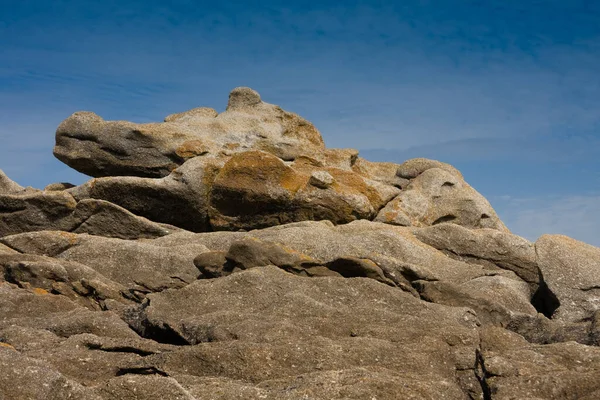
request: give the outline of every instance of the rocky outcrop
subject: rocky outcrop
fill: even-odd
[[[549,289],[556,296],[557,308],[553,315],[553,319],[569,322],[576,322],[589,320],[600,307],[600,249],[562,235],[542,235],[535,244],[540,270]]]
[[[105,121],[91,112],[75,113],[58,127],[55,154],[68,165],[95,177],[82,185],[52,184],[41,190],[19,186],[0,171],[0,399],[14,399],[309,399],[596,399],[599,395],[600,291],[600,249],[562,236],[544,235],[535,244],[509,232],[485,198],[475,191],[456,168],[438,161],[418,158],[399,164],[367,161],[352,149],[326,149],[317,129],[301,117],[266,103],[250,88],[234,89],[226,111],[220,114],[207,107],[167,116],[164,123],[144,124]]]
[[[124,175],[148,177],[164,177],[187,159],[208,154],[216,156],[256,149],[267,151],[285,160],[291,160],[303,154],[310,154],[323,150],[324,146],[320,133],[311,123],[295,114],[284,111],[280,107],[262,102],[259,94],[248,88],[238,88],[231,91],[227,110],[220,114],[211,109],[201,108],[178,114],[168,116],[164,123],[136,124],[124,121],[106,121],[92,112],[77,112],[61,123],[56,132],[55,156],[76,170],[94,177]]]
[[[490,228],[505,231],[507,230],[487,200],[466,183],[461,176],[441,168],[433,167],[425,170],[410,180],[410,182],[400,194],[380,211],[375,220],[387,223],[404,226],[427,226],[434,225],[444,222],[450,222],[470,228]],[[410,169],[410,173],[403,173],[403,176],[411,176],[420,170]],[[401,172],[403,166],[399,166]]]

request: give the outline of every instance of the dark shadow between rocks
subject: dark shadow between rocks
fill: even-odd
[[[558,299],[555,294],[551,291],[540,274],[540,278],[539,285],[537,291],[533,295],[531,301],[532,304],[538,312],[551,319],[556,310],[560,307],[560,303]]]

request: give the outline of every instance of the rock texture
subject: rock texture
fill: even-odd
[[[267,151],[286,160],[295,158],[303,153],[317,152],[325,147],[319,132],[311,123],[295,114],[284,111],[280,107],[262,102],[258,93],[248,88],[237,88],[231,92],[226,112],[219,114],[214,109],[200,108],[166,117],[164,123],[136,124],[124,121],[106,121],[92,112],[77,112],[61,123],[56,132],[55,156],[78,171],[95,177],[117,175],[128,175],[150,177],[164,177],[187,159],[208,154],[223,155],[255,149]]]
[[[167,116],[163,123],[147,124],[107,121],[90,112],[75,113],[57,128],[55,155],[70,166],[95,178],[81,185],[51,184],[43,190],[21,187],[0,171],[0,399],[212,399],[597,399],[600,395],[600,249],[563,236],[544,235],[534,244],[509,232],[486,199],[473,189],[457,169],[439,161],[418,158],[400,164],[365,161],[352,149],[326,149],[318,130],[305,119],[262,101],[257,92],[246,87],[233,90],[225,113],[202,107]]]

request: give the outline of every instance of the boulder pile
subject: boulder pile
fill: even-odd
[[[93,179],[79,186],[58,182],[42,190],[21,187],[0,171],[0,399],[105,399],[275,399],[599,399],[600,390],[600,249],[561,235],[543,235],[534,244],[510,232],[484,197],[466,183],[460,172],[446,163],[420,158],[398,164],[366,161],[353,149],[327,149],[318,130],[304,118],[267,103],[251,88],[233,89],[225,113],[202,107],[169,116],[161,123],[142,124],[105,120],[91,112],[77,112],[61,123],[56,132],[55,157]]]

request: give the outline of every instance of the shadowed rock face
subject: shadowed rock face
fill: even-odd
[[[107,121],[90,112],[76,113],[58,126],[55,155],[73,168],[96,177],[78,187],[67,183],[50,184],[43,190],[21,187],[0,172],[0,399],[211,399],[550,399],[597,399],[600,395],[600,296],[600,250],[563,236],[545,235],[534,244],[509,232],[485,198],[468,185],[461,173],[447,163],[419,158],[401,164],[369,162],[352,149],[326,149],[318,131],[307,120],[265,102],[250,88],[237,88],[231,92],[226,112],[203,107],[168,116],[163,123],[147,124]]]

